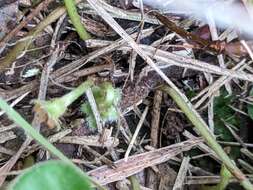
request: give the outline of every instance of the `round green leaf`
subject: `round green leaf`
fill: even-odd
[[[10,190],[92,190],[88,177],[83,173],[72,166],[61,161],[48,161],[43,163],[37,164],[30,169],[29,169],[14,180],[9,189]]]

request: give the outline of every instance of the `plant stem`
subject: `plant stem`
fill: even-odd
[[[140,188],[141,190],[140,185],[136,177],[136,176],[133,175],[129,177],[130,183],[131,181],[131,186],[133,190],[140,190]]]
[[[246,190],[253,190],[253,186],[243,173],[240,170],[232,161],[222,148],[217,142],[214,137],[210,132],[208,129],[208,127],[204,121],[198,113],[193,109],[191,108],[193,107],[188,99],[187,103],[174,89],[173,89],[167,86],[162,86],[161,88],[164,92],[168,93],[177,104],[180,109],[184,112],[188,119],[189,119],[200,134],[205,140],[208,145],[214,150],[226,167],[238,180],[241,184]]]
[[[81,21],[80,16],[79,17],[75,4],[76,3],[72,0],[64,0],[65,5],[69,16],[72,22],[72,23],[76,29],[77,32],[82,40],[86,40],[90,38],[91,38],[89,34],[88,34]]]
[[[201,189],[206,190],[225,190],[228,184],[229,184],[229,180],[230,180],[232,176],[230,172],[227,169],[223,163],[221,169],[220,173],[221,179],[219,183],[217,185],[213,186],[205,186],[207,185],[203,186],[203,188]]]
[[[43,146],[47,149],[53,154],[63,161],[80,171],[82,170],[74,164],[60,151],[45,138],[28,123],[23,117],[10,106],[0,97],[0,109],[2,109],[9,117],[11,119],[19,126],[23,128],[28,135],[29,135],[37,141]],[[92,183],[100,190],[106,190],[105,188],[100,185],[97,181],[91,178],[89,178]]]
[[[78,87],[74,89],[70,92],[60,98],[62,103],[67,107],[71,104],[78,98],[83,94],[84,94],[85,91],[92,86],[93,82],[91,80],[87,80],[87,81],[78,86]]]
[[[62,160],[63,161],[72,165],[74,164],[61,152],[54,146],[50,143],[39,133],[18,113],[12,108],[1,98],[0,99],[0,108],[4,111],[5,111],[9,118],[13,120],[16,124],[20,126],[24,129],[26,133],[35,139],[42,145],[56,156]]]

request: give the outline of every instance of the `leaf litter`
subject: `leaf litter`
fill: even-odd
[[[125,183],[126,187],[131,189],[131,176],[135,175],[141,188],[163,189],[169,175],[174,175],[167,188],[193,189],[198,185],[219,184],[221,165],[220,158],[198,136],[191,123],[168,95],[160,90],[161,85],[169,84],[192,100],[193,107],[210,127],[217,140],[244,173],[251,178],[251,158],[240,154],[246,150],[250,153],[252,146],[252,84],[253,75],[251,53],[243,44],[241,40],[245,40],[251,50],[251,39],[228,27],[220,28],[198,18],[183,14],[155,12],[148,6],[144,6],[142,11],[134,6],[131,1],[126,5],[123,0],[112,0],[108,2],[101,1],[85,3],[81,2],[77,6],[82,21],[92,38],[85,42],[80,39],[65,12],[62,3],[47,1],[23,6],[22,1],[8,2],[0,1],[1,13],[1,47],[0,70],[0,96],[6,100],[27,120],[71,159],[100,183],[110,189],[116,189],[119,182]],[[47,122],[37,121],[32,102],[37,99],[42,100],[50,100],[61,97],[88,79],[94,81],[95,85],[107,83],[120,92],[120,100],[113,100],[113,119],[105,120],[103,114],[94,118],[94,110],[90,108],[83,113],[80,108],[90,104],[89,97],[85,93],[73,102],[59,119],[61,125],[58,129],[48,127]],[[24,169],[26,158],[32,156],[38,163],[52,158],[48,152],[33,141],[27,142],[25,133],[17,126],[10,128],[13,124],[5,115],[1,115],[0,127],[1,142],[0,146],[1,170],[6,175],[10,172]],[[101,131],[90,125],[95,125],[100,116],[103,120]],[[9,178],[0,175],[1,183],[10,183]],[[218,39],[213,40],[213,26],[217,30]],[[110,17],[98,11],[102,5]],[[102,103],[98,101],[96,111],[101,112]],[[47,24],[42,29],[36,30],[42,21]],[[231,189],[240,189],[233,183],[227,187]],[[29,18],[29,14],[34,17],[22,23],[22,19]],[[29,39],[29,44],[17,45]],[[93,91],[95,101],[100,96]],[[158,169],[164,165],[167,169],[163,171]],[[223,65],[220,60],[219,55],[223,55]],[[7,33],[11,33],[11,38],[6,39]],[[30,31],[39,31],[36,34]],[[9,139],[7,133],[12,135]],[[105,109],[108,113],[111,109]]]

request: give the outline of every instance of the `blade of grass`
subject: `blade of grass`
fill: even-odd
[[[29,135],[37,141],[43,146],[56,156],[61,160],[65,162],[78,170],[80,170],[80,168],[79,168],[74,164],[60,151],[45,138],[30,125],[23,117],[10,106],[7,104],[5,100],[3,100],[0,96],[0,109],[1,109],[7,114],[10,119],[14,121],[17,125],[23,128],[28,135]],[[107,190],[92,178],[89,178],[94,185],[99,189],[102,190]]]
[[[7,104],[4,100],[0,98],[0,107],[3,111],[7,112],[6,113],[9,117],[12,120],[18,125],[24,129],[26,133],[36,140],[42,145],[46,148],[56,156],[67,163],[73,165],[73,164],[66,156],[50,143],[39,133],[25,120],[22,116]]]

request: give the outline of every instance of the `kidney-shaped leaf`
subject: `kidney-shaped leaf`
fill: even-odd
[[[83,173],[70,165],[60,161],[48,161],[43,163],[37,164],[30,169],[29,169],[14,180],[14,181],[10,186],[10,190],[92,190],[88,177]]]

